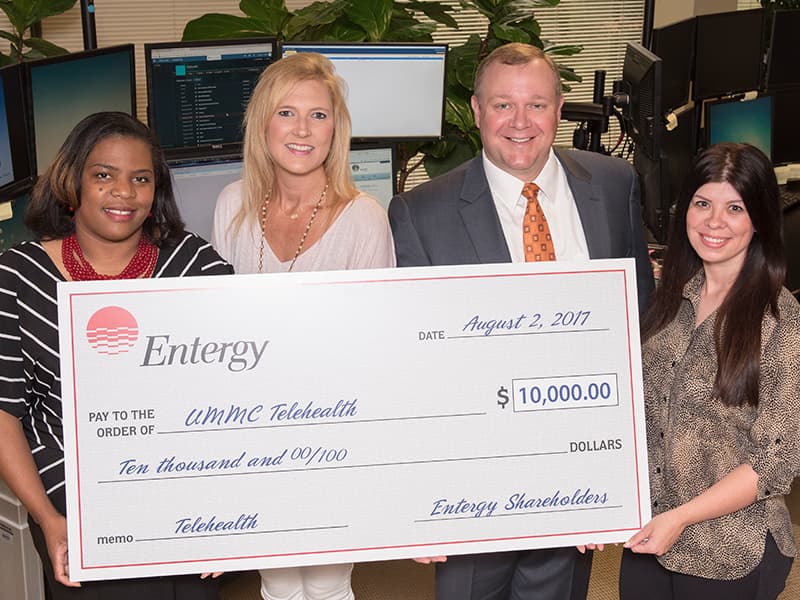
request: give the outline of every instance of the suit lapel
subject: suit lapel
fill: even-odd
[[[609,221],[602,189],[599,185],[593,185],[591,173],[576,161],[570,153],[556,149],[556,155],[565,170],[568,182],[574,198],[585,235],[590,258],[608,258],[611,253],[611,235],[609,227]]]
[[[511,262],[511,258],[483,168],[481,155],[471,161],[465,173],[459,204],[459,211],[468,235],[471,240],[480,263]]]

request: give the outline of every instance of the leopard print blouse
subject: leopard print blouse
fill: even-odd
[[[686,503],[743,463],[750,464],[759,477],[756,500],[750,505],[733,513],[687,527],[670,550],[658,560],[666,569],[690,575],[721,580],[737,579],[751,572],[762,560],[767,532],[771,533],[781,553],[793,557],[796,551],[789,514],[783,498],[788,492],[800,464],[800,305],[785,288],[779,298],[780,320],[768,313],[763,317],[758,407],[728,407],[711,395],[718,365],[713,336],[715,312],[695,329],[695,316],[704,277],[701,270],[684,288],[684,301],[674,321],[647,341],[642,348],[652,509],[654,516]]]

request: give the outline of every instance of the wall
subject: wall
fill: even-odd
[[[654,27],[662,27],[681,20],[697,15],[717,13],[736,10],[741,7],[742,0],[656,0],[655,6],[654,23]]]

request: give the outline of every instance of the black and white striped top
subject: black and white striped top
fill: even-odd
[[[50,495],[64,485],[62,411],[59,360],[57,297],[57,282],[65,280],[38,242],[24,242],[0,254],[0,409],[20,419],[46,491]],[[172,277],[231,274],[234,269],[214,251],[210,244],[193,234],[188,233],[175,245],[161,245],[153,277]]]

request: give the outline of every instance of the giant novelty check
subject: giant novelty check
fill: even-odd
[[[571,264],[495,265],[58,284],[71,578],[85,580],[455,554],[626,540],[650,518],[634,266],[632,259]]]

